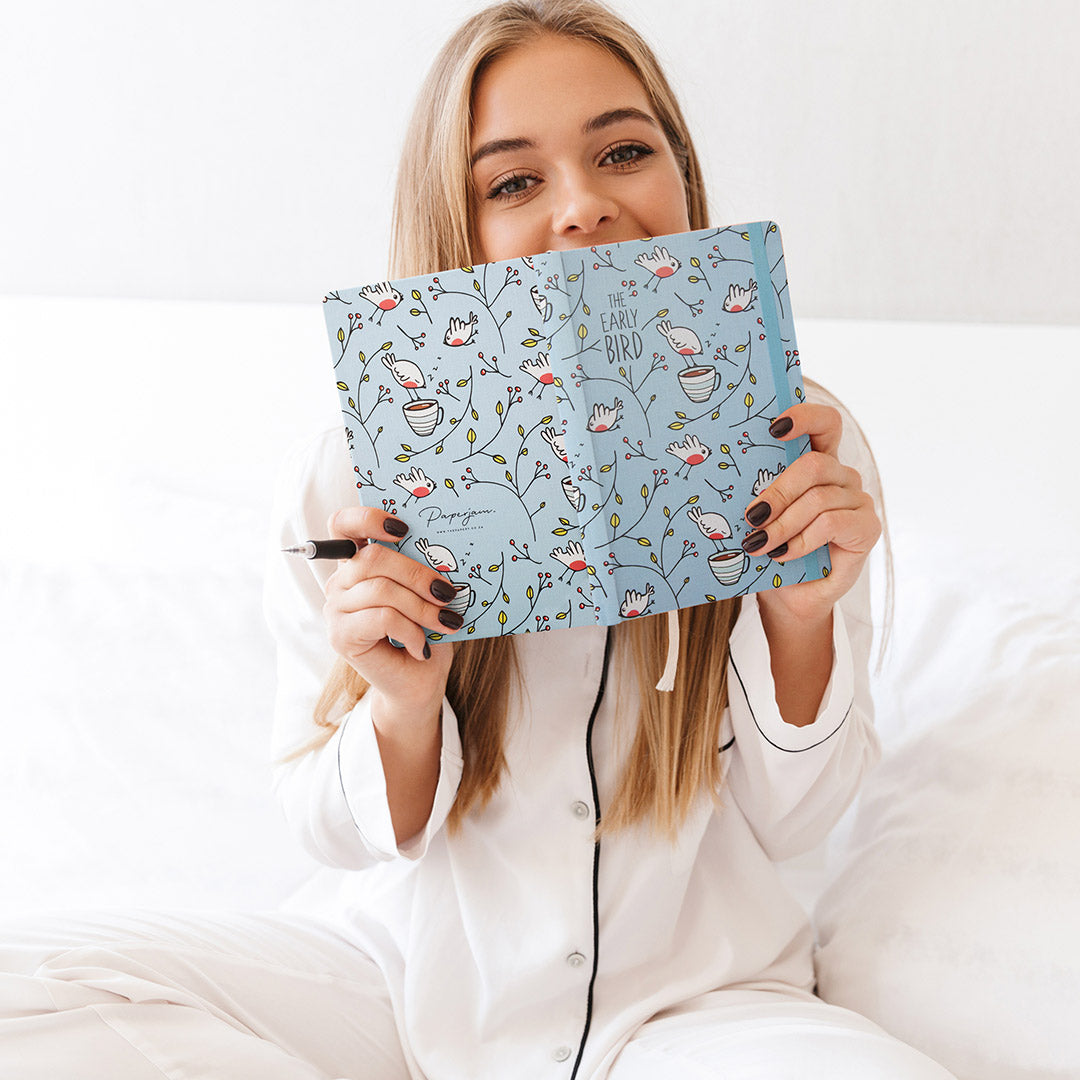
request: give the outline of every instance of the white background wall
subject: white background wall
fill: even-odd
[[[0,48],[0,294],[318,301],[327,289],[361,283],[384,273],[392,179],[403,124],[423,71],[448,31],[479,4],[462,0],[410,0],[408,4],[334,0],[187,0],[182,4],[132,0],[3,2]],[[1068,0],[762,0],[758,1],[616,0],[615,6],[654,42],[684,100],[710,176],[714,221],[728,223],[772,216],[784,229],[796,314],[860,318],[1074,323],[1080,320],[1080,201],[1072,196],[1080,161],[1080,83],[1074,51],[1080,40],[1080,6]]]

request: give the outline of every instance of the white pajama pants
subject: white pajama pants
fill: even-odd
[[[294,915],[137,912],[56,915],[0,924],[0,1078],[8,1080],[410,1080],[387,990],[377,965],[330,925]],[[860,1016],[797,991],[727,990],[712,992],[648,1021],[624,1048],[608,1074],[608,1080],[937,1080],[951,1080],[950,1073]],[[516,1078],[513,1061],[498,1080]]]

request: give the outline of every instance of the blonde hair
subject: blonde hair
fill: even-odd
[[[682,112],[653,53],[636,32],[601,4],[585,0],[514,0],[488,8],[466,21],[441,50],[422,88],[408,130],[397,181],[391,251],[391,276],[396,278],[427,274],[473,262],[477,251],[471,211],[471,98],[478,75],[500,54],[546,33],[592,42],[617,57],[637,75],[683,172],[690,229],[708,227],[702,172]],[[666,616],[647,616],[613,629],[616,660],[633,662],[641,701],[632,743],[613,803],[603,809],[601,831],[610,832],[641,822],[672,838],[703,791],[718,801],[722,778],[720,727],[727,700],[728,641],[742,603],[736,598],[679,611],[678,675],[673,693],[655,690],[667,649]],[[463,776],[448,821],[455,832],[470,812],[483,809],[498,788],[505,766],[504,735],[511,690],[520,677],[513,637],[457,643],[445,693],[459,720],[464,760]],[[316,706],[314,720],[322,732],[284,760],[300,756],[328,741],[344,715],[368,689],[368,683],[343,659],[339,658]]]

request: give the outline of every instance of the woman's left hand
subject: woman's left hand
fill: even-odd
[[[871,496],[863,489],[861,476],[855,469],[842,465],[837,456],[843,426],[839,412],[830,406],[802,403],[782,413],[770,427],[771,432],[787,418],[792,428],[777,437],[786,442],[809,435],[811,449],[790,465],[748,506],[745,517],[753,529],[743,542],[744,550],[750,544],[752,555],[769,555],[782,564],[828,544],[832,570],[828,577],[759,593],[759,602],[769,608],[771,615],[813,621],[826,617],[834,605],[853,585],[882,530]]]

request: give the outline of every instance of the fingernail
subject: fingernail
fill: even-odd
[[[767,541],[767,533],[762,530],[757,530],[746,537],[741,544],[742,548],[748,553],[752,553],[757,551],[763,547]]]
[[[788,544],[785,542],[767,553],[767,557],[771,559],[776,559],[781,557],[788,552]]]
[[[787,434],[793,428],[793,421],[787,417],[782,417],[772,422],[769,428],[769,432],[774,438],[778,438]]]
[[[766,501],[760,501],[749,508],[746,513],[746,518],[754,527],[759,526],[767,520],[771,513],[771,507]]]
[[[462,615],[456,612],[445,609],[439,613],[439,622],[453,631],[463,626],[464,619]]]
[[[388,517],[384,522],[384,530],[394,536],[401,537],[405,536],[408,531],[408,525],[396,517]]]
[[[456,590],[453,585],[440,579],[434,579],[430,586],[430,590],[433,596],[442,603],[446,603],[454,599],[456,595]]]
[[[425,660],[431,658],[431,649],[429,643],[425,642],[423,650],[423,655]]]

